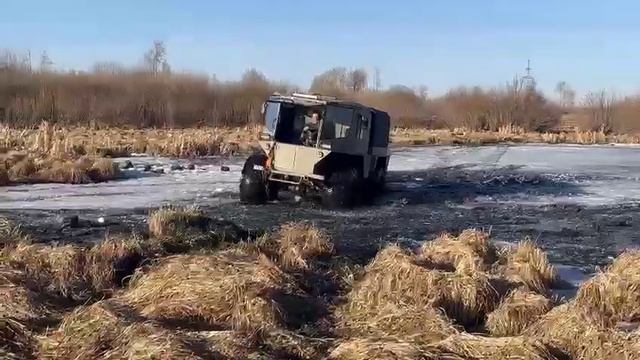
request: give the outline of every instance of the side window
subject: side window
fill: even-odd
[[[335,130],[335,138],[338,139],[343,138],[347,138],[349,135],[349,133],[351,126],[350,124],[346,124],[336,123]]]
[[[323,127],[323,131],[322,138],[327,140],[332,139],[341,139],[349,137],[353,127],[353,119],[354,113],[353,109],[336,106],[328,106],[327,108],[326,115]]]
[[[366,115],[366,113],[358,112],[357,117],[357,122],[359,126],[358,131],[358,138],[359,140],[363,140],[367,139],[369,132],[370,127],[370,123],[369,116]]]

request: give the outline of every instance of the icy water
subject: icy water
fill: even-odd
[[[137,168],[126,170],[127,179],[103,184],[79,185],[28,185],[0,189],[0,213],[39,229],[45,227],[45,238],[64,240],[103,235],[105,229],[87,230],[83,233],[55,229],[55,216],[77,214],[92,219],[105,215],[120,226],[142,226],[147,209],[165,204],[196,204],[217,217],[224,217],[251,229],[272,228],[285,221],[308,219],[329,230],[343,247],[368,257],[386,242],[397,242],[413,246],[444,231],[459,231],[468,227],[485,228],[498,241],[515,242],[529,236],[546,250],[555,263],[592,272],[594,265],[603,265],[625,248],[638,246],[640,238],[640,147],[620,146],[565,146],[531,145],[513,146],[499,145],[478,147],[435,146],[394,149],[388,179],[389,192],[370,205],[350,211],[327,211],[310,202],[296,202],[290,197],[262,206],[243,206],[238,203],[237,195],[242,159],[199,159],[194,170],[171,170],[176,163],[185,166],[190,162],[159,158],[136,157],[130,159]],[[165,174],[154,174],[141,170],[147,164],[164,169]],[[228,166],[229,171],[221,171],[221,165]],[[575,274],[566,276],[580,278]]]
[[[535,185],[520,192],[507,191],[503,193],[487,194],[479,193],[466,199],[467,205],[494,203],[515,203],[536,205],[549,204],[575,204],[594,206],[639,202],[640,198],[640,148],[632,147],[542,146],[522,146],[450,147],[399,148],[394,151],[390,165],[390,188],[397,190],[423,189],[434,181],[434,176],[445,174],[449,176],[482,174],[485,181],[533,182],[537,180],[559,185],[557,191],[536,191]],[[81,185],[45,184],[19,186],[0,189],[0,209],[128,209],[150,207],[171,203],[193,203],[206,206],[235,200],[243,159],[201,159],[195,162],[196,170],[171,170],[171,165],[179,164],[186,167],[189,162],[160,158],[136,157],[117,161],[131,160],[137,167],[126,171],[128,179],[109,183]],[[165,175],[142,171],[147,163],[155,169],[164,169]],[[221,165],[228,166],[230,171],[220,171]],[[406,176],[415,172],[415,177]]]

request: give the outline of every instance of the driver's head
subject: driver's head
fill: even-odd
[[[319,119],[319,114],[317,112],[313,112],[311,116],[311,121],[314,123],[318,123]]]

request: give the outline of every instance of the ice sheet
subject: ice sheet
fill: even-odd
[[[580,191],[556,196],[512,192],[494,195],[478,194],[468,200],[471,204],[502,203],[516,202],[520,204],[540,205],[554,203],[572,203],[590,206],[635,202],[640,200],[640,147],[593,146],[524,145],[520,146],[496,145],[498,146],[466,147],[442,146],[394,149],[389,168],[389,172],[424,170],[446,167],[462,166],[466,169],[490,170],[509,167],[514,172],[540,174],[553,181],[574,183]],[[136,165],[136,169],[126,171],[128,179],[98,184],[79,185],[51,184],[26,185],[0,188],[0,209],[77,209],[140,208],[172,203],[212,204],[237,198],[238,184],[243,159],[223,160],[214,158],[199,160],[196,170],[171,171],[171,164],[179,163],[184,166],[189,162],[172,160],[167,158],[153,158],[136,156],[128,159],[118,159],[119,163],[129,159]],[[146,164],[165,169],[166,174],[154,174],[141,171]],[[409,188],[419,188],[424,179],[417,176],[403,185]],[[230,171],[226,172],[220,170],[221,163],[230,167]]]

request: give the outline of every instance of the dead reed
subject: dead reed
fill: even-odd
[[[507,253],[506,260],[506,265],[500,269],[506,278],[518,283],[522,284],[531,290],[543,294],[547,294],[552,287],[558,283],[557,275],[554,267],[550,265],[546,255],[542,250],[538,248],[529,239],[521,242],[513,249]]]
[[[287,311],[276,300],[277,296],[283,296],[294,287],[278,267],[265,257],[248,253],[240,249],[230,249],[210,255],[177,255],[163,259],[146,273],[137,273],[131,281],[130,287],[122,298],[136,307],[141,314],[150,318],[169,321],[192,321],[212,326],[239,330],[281,327],[287,322]]]
[[[513,291],[503,299],[499,306],[492,312],[487,315],[486,327],[492,336],[515,336],[520,335],[523,330],[538,319],[541,316],[550,311],[553,306],[553,302],[542,295],[519,288]]]

